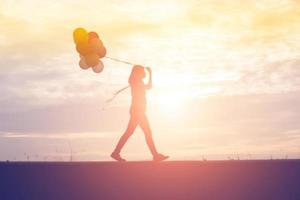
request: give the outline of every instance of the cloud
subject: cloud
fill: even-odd
[[[237,82],[240,82],[241,86],[248,87],[249,88],[253,88],[252,92],[267,93],[285,92],[290,91],[295,91],[299,90],[299,79],[300,71],[299,67],[300,61],[297,59],[291,59],[287,60],[282,60],[280,61],[267,63],[261,66],[261,68],[252,71],[248,71],[244,70],[241,74],[240,80]]]
[[[176,124],[163,131],[166,135],[166,139],[172,135],[180,135],[181,141],[168,142],[166,145],[175,150],[180,150],[184,153],[186,149],[197,157],[204,155],[218,155],[224,158],[224,155],[242,154],[244,159],[248,158],[246,154],[250,153],[257,157],[263,156],[268,158],[272,154],[278,156],[282,156],[285,154],[298,155],[299,149],[299,139],[300,141],[299,128],[300,110],[298,105],[299,95],[299,91],[279,94],[257,94],[247,95],[221,96],[214,96],[200,100],[194,104],[190,104],[187,114],[189,117],[186,116],[187,120],[180,120],[180,124]],[[184,128],[184,133],[181,132]],[[189,137],[184,136],[189,135]]]
[[[32,139],[63,139],[67,140],[88,139],[95,139],[108,138],[115,134],[115,133],[110,132],[106,133],[103,132],[99,134],[98,132],[92,133],[93,132],[87,133],[58,133],[48,134],[28,133],[17,133],[7,132],[3,132],[0,134],[0,138],[16,138],[27,139],[25,138]]]

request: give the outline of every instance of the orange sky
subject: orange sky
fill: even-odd
[[[65,159],[69,152],[68,140],[77,150],[78,160],[93,159],[106,159],[126,126],[130,99],[129,91],[123,93],[103,111],[104,101],[111,96],[113,92],[125,86],[130,72],[130,66],[104,59],[105,66],[104,73],[98,74],[81,70],[78,65],[78,58],[72,39],[72,31],[79,26],[98,32],[108,50],[107,55],[152,67],[154,74],[154,88],[148,95],[148,111],[158,148],[170,155],[175,159],[202,159],[202,157],[227,159],[238,154],[248,159],[250,153],[257,157],[283,156],[287,154],[291,156],[299,156],[300,124],[299,92],[300,18],[300,2],[295,0],[236,1],[198,1],[194,0],[180,1],[137,0],[124,2],[119,0],[107,1],[75,1],[67,0],[57,1],[1,0],[0,5],[0,52],[1,56],[0,69],[2,95],[0,99],[0,146],[4,149],[0,153],[0,159],[24,159],[24,152],[37,156],[31,159],[43,159],[46,155],[50,159]],[[139,130],[129,142],[124,154],[133,159],[144,159],[149,155],[144,139]],[[18,151],[12,152],[15,147]]]

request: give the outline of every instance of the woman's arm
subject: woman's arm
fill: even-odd
[[[150,67],[146,67],[147,72],[148,70],[149,75],[149,79],[147,84],[146,85],[146,89],[151,89],[152,87],[152,71]]]

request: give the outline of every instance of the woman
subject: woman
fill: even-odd
[[[112,158],[116,160],[121,162],[126,160],[121,157],[120,154],[122,148],[128,139],[133,133],[138,124],[140,126],[145,135],[146,141],[149,148],[153,156],[153,161],[163,161],[169,157],[158,153],[155,147],[152,137],[152,133],[147,117],[145,113],[146,109],[146,89],[151,89],[152,85],[152,73],[151,68],[148,67],[146,68],[149,73],[149,79],[148,84],[144,84],[142,79],[146,76],[145,72],[144,67],[136,64],[133,68],[128,81],[130,85],[131,89],[132,101],[130,111],[130,119],[127,128],[125,132],[120,139],[115,149],[111,155]]]

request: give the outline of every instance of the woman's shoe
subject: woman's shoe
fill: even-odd
[[[126,162],[126,160],[121,157],[119,153],[117,153],[113,152],[111,155],[111,159],[112,158],[119,162]]]
[[[153,161],[158,162],[165,160],[169,158],[169,156],[166,156],[162,154],[155,154],[157,155],[153,156]]]

